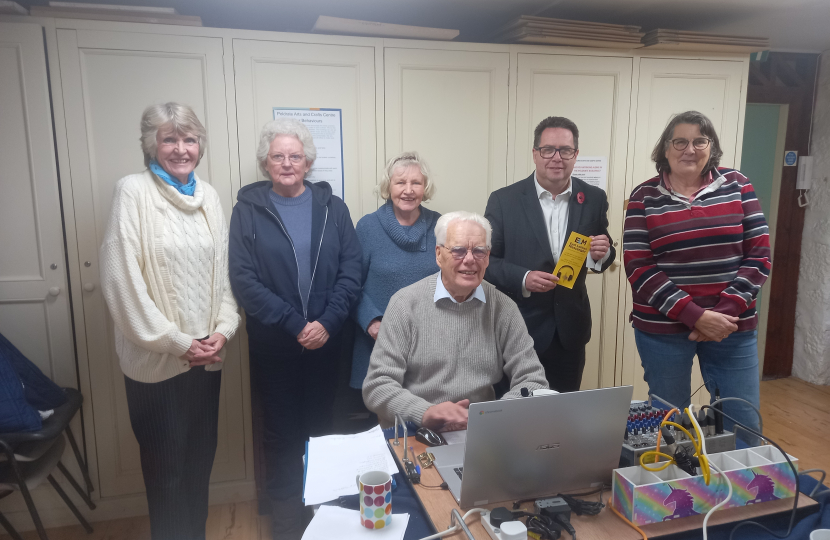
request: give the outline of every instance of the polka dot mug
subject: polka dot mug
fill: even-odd
[[[379,471],[370,471],[356,477],[359,492],[361,525],[368,529],[380,529],[390,526],[392,517],[391,493],[392,485],[391,477],[387,472]]]

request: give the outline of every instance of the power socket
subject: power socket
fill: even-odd
[[[565,514],[570,518],[571,508],[564,499],[560,497],[550,497],[552,498],[537,499],[534,504],[534,509],[535,513],[551,516],[558,514]]]
[[[521,521],[511,521],[502,523],[498,528],[491,525],[490,520],[490,516],[491,512],[487,512],[481,515],[482,524],[485,529],[493,540],[527,540],[528,536],[527,527]]]

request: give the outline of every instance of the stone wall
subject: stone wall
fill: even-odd
[[[792,375],[815,384],[830,385],[830,179],[830,98],[830,51],[826,51],[820,58],[817,90],[812,132],[810,155],[814,156],[813,185],[808,194],[810,202],[806,210],[803,234],[796,312],[794,351]]]

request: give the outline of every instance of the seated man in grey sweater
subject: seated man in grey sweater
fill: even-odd
[[[379,415],[382,425],[392,425],[396,414],[409,421],[437,430],[466,429],[469,402],[491,401],[495,396],[493,386],[506,374],[512,383],[506,398],[519,397],[522,386],[531,391],[548,387],[544,370],[538,359],[517,304],[482,279],[488,265],[491,243],[491,226],[485,218],[468,212],[454,212],[443,215],[436,223],[436,260],[441,271],[397,292],[391,299],[385,312],[362,391],[366,407]]]

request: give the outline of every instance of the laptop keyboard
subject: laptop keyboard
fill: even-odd
[[[453,469],[456,474],[458,475],[459,479],[462,479],[463,469],[463,467],[458,467]]]

